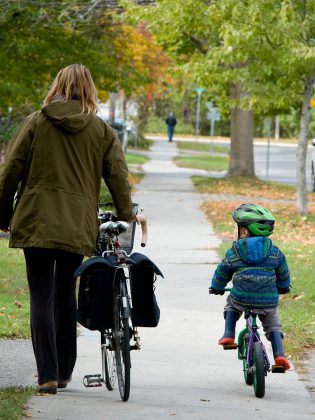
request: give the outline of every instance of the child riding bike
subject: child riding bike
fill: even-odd
[[[218,266],[213,276],[209,293],[224,295],[224,289],[229,281],[233,280],[233,286],[224,309],[225,327],[224,333],[219,341],[219,345],[234,343],[236,322],[245,310],[254,309],[262,323],[263,328],[267,338],[271,343],[276,366],[283,366],[286,370],[291,367],[285,355],[283,345],[283,335],[277,312],[278,300],[278,294],[288,293],[290,289],[290,275],[285,256],[272,242],[268,237],[273,232],[275,220],[272,214],[262,206],[253,204],[242,204],[233,212],[232,216],[236,224],[236,240],[227,252],[225,257]]]

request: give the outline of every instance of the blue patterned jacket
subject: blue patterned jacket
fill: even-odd
[[[230,295],[235,302],[249,308],[270,308],[278,306],[278,288],[288,288],[290,284],[290,275],[285,256],[277,247],[273,245],[270,238],[257,236],[241,239],[233,243],[232,247],[226,252],[226,256],[218,266],[212,279],[211,287],[221,290],[224,289],[229,281],[233,280],[233,285]]]

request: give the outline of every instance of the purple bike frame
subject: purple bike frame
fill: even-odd
[[[247,326],[249,333],[250,331],[250,336],[247,353],[247,366],[251,366],[253,361],[252,358],[252,349],[253,345],[255,342],[259,342],[262,348],[266,363],[267,369],[269,371],[270,364],[265,347],[260,338],[260,336],[258,332],[258,328],[256,324],[256,319],[254,323],[253,320],[254,319],[252,314],[250,314],[248,318],[246,320],[246,328]]]

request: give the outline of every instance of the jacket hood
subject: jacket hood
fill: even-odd
[[[272,247],[272,241],[268,237],[264,237],[258,236],[260,237],[253,237],[241,239],[235,242],[234,243],[235,248],[241,259],[247,263],[254,263],[254,264],[263,262],[266,258],[270,255]]]
[[[59,101],[53,102],[46,106],[42,108],[42,111],[46,117],[48,117],[55,125],[64,130],[72,133],[76,133],[82,130],[90,121],[92,117],[92,114],[82,113],[82,106],[78,100],[71,100],[69,101]]]

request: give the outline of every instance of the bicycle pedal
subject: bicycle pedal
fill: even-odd
[[[226,344],[223,344],[223,349],[226,350],[233,350],[238,348],[238,344],[236,343],[230,343]]]
[[[95,374],[93,375],[85,375],[83,379],[83,383],[85,387],[101,387],[102,385],[102,381],[101,374]]]
[[[140,350],[140,344],[136,343],[136,344],[130,346],[130,350]]]
[[[272,365],[272,373],[285,373],[286,371],[285,367],[280,365]]]

